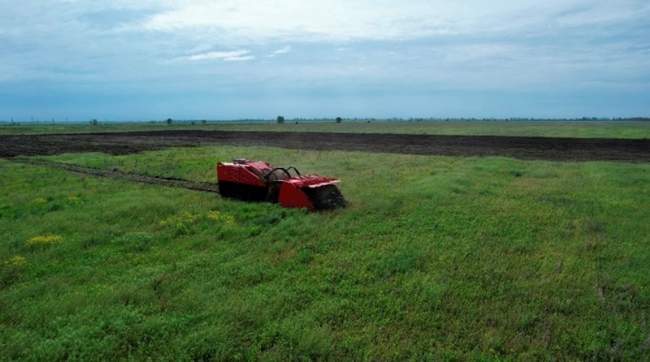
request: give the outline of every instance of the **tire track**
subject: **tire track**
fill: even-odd
[[[10,161],[31,165],[40,166],[62,170],[74,173],[93,176],[127,181],[145,184],[165,186],[203,192],[215,193],[219,194],[218,184],[214,183],[200,182],[192,181],[184,179],[158,176],[153,176],[126,172],[115,169],[108,170],[64,163],[36,159],[14,158]]]

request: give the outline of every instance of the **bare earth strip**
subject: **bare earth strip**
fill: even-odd
[[[389,134],[330,133],[211,131],[176,131],[123,132],[113,133],[25,135],[0,135],[0,157],[7,157],[87,152],[103,152],[111,154],[126,154],[172,147],[183,147],[205,145],[270,146],[293,149],[358,151],[429,155],[470,156],[503,156],[525,159],[569,161],[609,160],[650,162],[650,139],[599,139],[487,136],[457,136]]]

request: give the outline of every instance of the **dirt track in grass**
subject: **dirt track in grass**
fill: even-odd
[[[14,161],[27,164],[63,170],[79,174],[116,179],[139,183],[158,185],[170,187],[182,188],[190,190],[214,193],[219,193],[218,183],[199,182],[183,179],[158,176],[153,176],[126,172],[115,169],[102,169],[87,167],[71,164],[36,159],[16,158]]]
[[[0,157],[28,156],[88,152],[103,152],[111,154],[126,154],[172,147],[181,147],[213,145],[264,146],[311,150],[336,150],[431,155],[466,156],[505,156],[514,158],[565,161],[583,161],[600,160],[650,162],[650,139],[593,139],[491,136],[452,136],[430,135],[332,133],[209,131],[155,131],[107,133],[27,135],[0,135]]]

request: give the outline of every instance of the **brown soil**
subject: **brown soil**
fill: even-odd
[[[573,161],[606,160],[650,162],[650,140],[553,138],[488,136],[456,136],[388,134],[265,132],[197,131],[178,131],[158,131],[82,134],[14,135],[0,135],[0,157],[6,157],[86,152],[103,152],[113,154],[126,154],[172,147],[211,145],[269,146],[295,149],[318,150],[337,150],[432,155],[471,156],[504,156],[526,159]]]

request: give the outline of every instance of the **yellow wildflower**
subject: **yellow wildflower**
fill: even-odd
[[[208,212],[207,217],[210,220],[228,225],[230,226],[235,224],[235,219],[232,215],[225,213],[223,213],[217,210],[213,210]]]
[[[42,236],[37,236],[33,237],[25,242],[27,246],[48,246],[60,243],[63,239],[61,236],[57,235],[40,235]]]
[[[25,258],[21,256],[14,256],[6,261],[5,264],[10,267],[15,268],[20,268],[25,267],[27,263],[26,258]]]
[[[194,215],[186,211],[184,211],[178,215],[175,215],[161,221],[160,224],[163,226],[177,224],[183,224],[190,225],[195,223],[198,219],[198,215]]]

